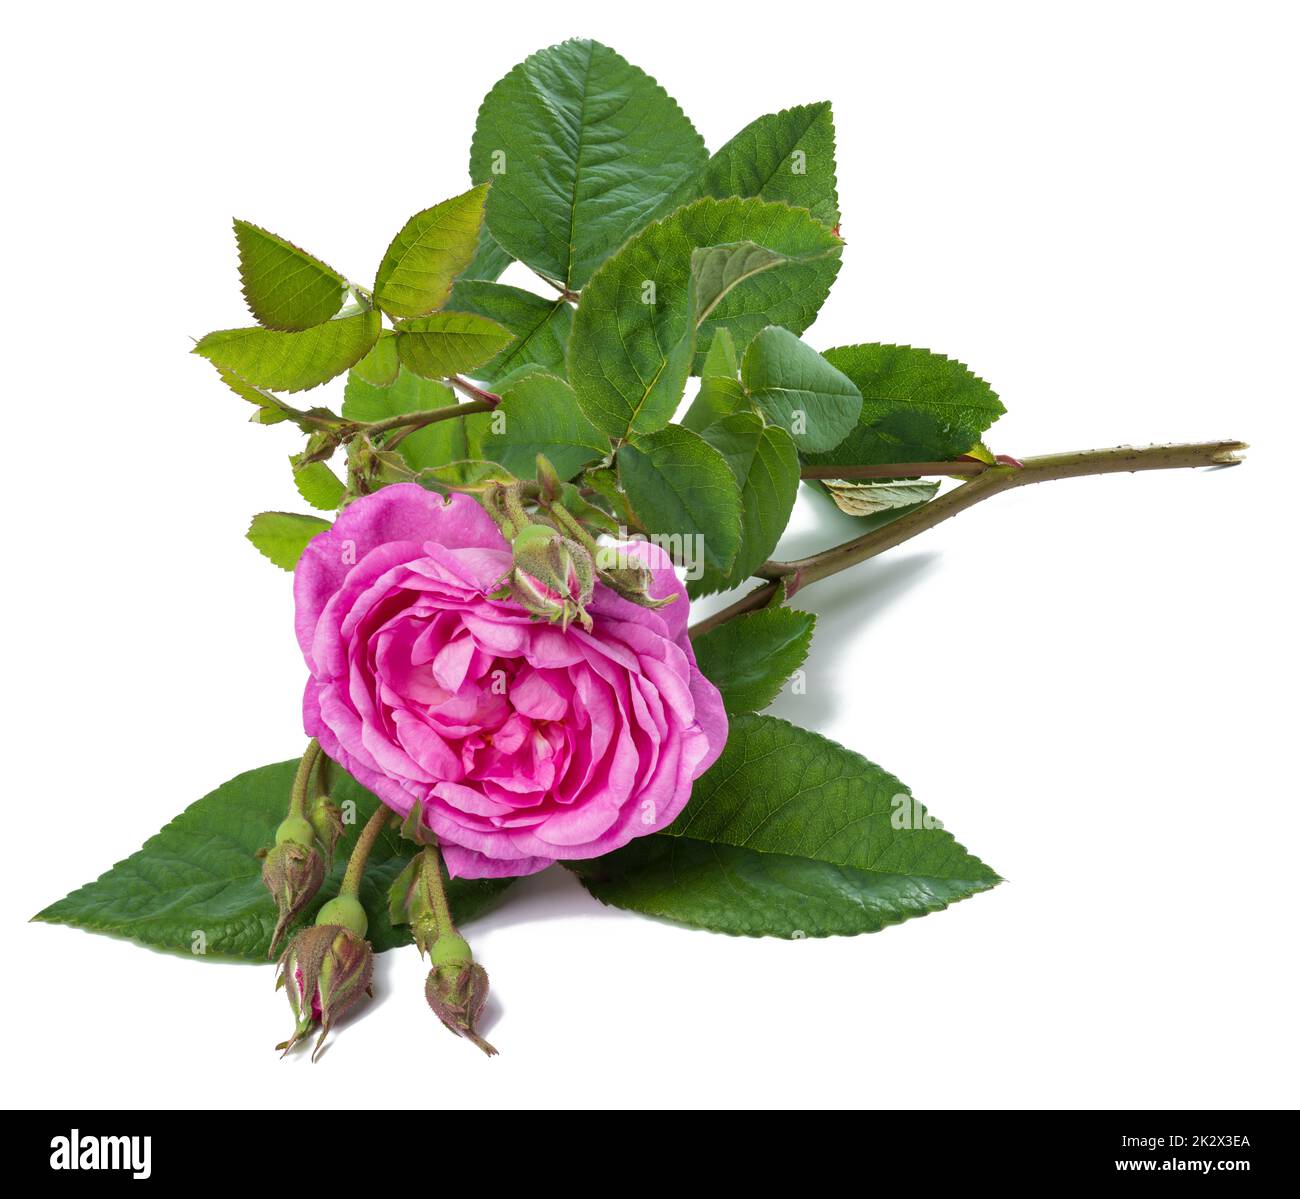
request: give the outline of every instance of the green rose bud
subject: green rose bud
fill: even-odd
[[[295,1023],[291,1038],[275,1046],[286,1054],[318,1024],[321,1031],[312,1054],[313,1061],[318,1057],[331,1025],[370,991],[373,968],[373,951],[363,936],[336,924],[317,924],[300,932],[289,945],[280,961],[276,987],[286,989]]]
[[[344,831],[341,808],[333,803],[329,796],[323,794],[313,799],[309,813],[310,823],[318,840],[323,848],[327,858],[332,859],[336,846]]]
[[[314,898],[323,881],[325,872],[324,861],[314,845],[309,842],[305,845],[296,840],[280,840],[277,831],[277,844],[267,853],[263,863],[262,879],[277,905],[278,915],[267,957],[274,956],[275,950],[288,927]]]
[[[653,575],[640,559],[628,552],[626,545],[600,545],[595,560],[598,579],[620,596],[643,607],[660,608],[676,600],[676,593],[657,599],[650,596],[649,589],[653,582]]]
[[[430,960],[434,964],[426,981],[426,999],[437,1017],[449,1030],[469,1040],[489,1056],[497,1054],[494,1047],[477,1033],[477,1025],[488,997],[488,976],[482,966],[472,960],[468,944],[460,937],[453,933],[440,936],[430,949]]]
[[[592,624],[584,606],[591,600],[596,570],[591,555],[579,543],[544,525],[530,524],[521,529],[512,542],[514,565],[508,579],[508,592],[511,598],[531,614],[566,628],[575,619],[588,629]]]

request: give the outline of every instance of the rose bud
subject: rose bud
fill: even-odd
[[[315,896],[324,879],[324,861],[314,845],[315,832],[310,822],[301,817],[289,816],[277,829],[274,847],[267,852],[263,865],[262,878],[276,903],[279,912],[267,957],[274,956],[275,949],[288,927]]]
[[[644,607],[661,608],[677,598],[673,593],[658,599],[651,596],[649,590],[654,581],[653,573],[636,557],[628,553],[625,545],[604,545],[599,547],[595,561],[599,580],[621,597]]]
[[[332,801],[328,795],[323,794],[316,797],[312,802],[309,814],[309,819],[318,840],[323,847],[327,858],[332,859],[337,844],[344,832],[342,809]]]
[[[514,538],[512,544],[513,568],[509,577],[510,597],[528,612],[565,628],[575,619],[587,629],[592,624],[584,606],[592,599],[595,571],[591,556],[580,544],[545,525],[530,524],[524,527]]]
[[[429,957],[432,967],[426,982],[426,996],[428,1003],[443,1025],[456,1034],[469,1040],[490,1056],[497,1054],[494,1047],[476,1032],[476,1027],[488,997],[488,976],[483,967],[474,961],[468,943],[454,932],[439,937],[430,948]]]
[[[311,1057],[315,1061],[334,1022],[369,992],[373,969],[373,951],[365,938],[366,916],[359,902],[351,896],[340,896],[323,905],[316,924],[300,932],[289,945],[280,960],[276,987],[286,990],[296,1024],[291,1038],[275,1046],[286,1054],[318,1024],[321,1030]]]

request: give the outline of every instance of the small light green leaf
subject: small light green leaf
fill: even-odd
[[[999,883],[998,876],[953,839],[897,779],[857,754],[808,731],[764,715],[736,715],[721,757],[696,783],[690,804],[666,833],[639,838],[612,854],[573,866],[591,892],[604,902],[697,926],[742,935],[810,936],[853,935],[932,912]]]
[[[300,332],[283,332],[256,327],[213,332],[202,338],[193,351],[207,358],[219,368],[257,386],[276,391],[301,391],[317,386],[342,373],[364,357],[377,341],[381,329],[379,312],[367,311],[351,316],[330,320]]]
[[[239,254],[243,293],[251,313],[259,323],[267,328],[284,331],[302,330],[329,320],[340,310],[347,285],[346,280],[330,267],[289,242],[251,223],[236,219],[234,225]]]
[[[737,380],[739,368],[734,342],[726,327],[717,331],[700,370],[701,383],[697,393],[681,422],[687,428],[699,432],[728,416],[751,409],[750,401]]]
[[[344,483],[324,461],[299,463],[296,456],[290,456],[290,462],[292,467],[295,486],[304,500],[315,508],[322,510],[335,510],[340,506],[346,489]]]
[[[813,216],[828,227],[839,223],[835,165],[835,133],[829,101],[796,107],[759,117],[724,145],[695,176],[686,182],[664,206],[664,212],[701,197],[756,197],[810,210]]]
[[[810,646],[816,619],[812,614],[780,606],[769,607],[734,618],[698,637],[692,643],[700,670],[720,691],[727,711],[732,715],[760,711],[773,701],[787,680],[802,664]]]
[[[495,322],[473,314],[443,312],[397,323],[397,350],[400,361],[409,370],[428,379],[438,379],[464,371],[471,371],[489,361],[513,340],[511,333]]]
[[[396,336],[393,330],[384,329],[375,345],[366,356],[352,368],[352,373],[360,377],[372,385],[381,387],[391,385],[397,378],[400,366],[397,351]]]
[[[455,277],[471,263],[477,247],[487,187],[482,185],[421,212],[412,217],[394,239],[380,264],[375,285],[375,299],[380,308],[394,318],[419,317],[439,309],[449,295]]]
[[[663,198],[697,170],[707,158],[703,142],[678,106],[653,79],[602,44],[581,38],[543,49],[519,64],[490,90],[480,109],[469,161],[472,179],[493,184],[487,202],[487,223],[493,236],[512,256],[574,291],[583,288],[599,264],[648,220]]]
[[[701,434],[715,424],[731,416],[753,411],[752,404],[740,383],[735,378],[716,377],[702,378],[698,392],[681,421],[682,426]]]
[[[569,385],[563,380],[539,370],[520,376],[504,390],[483,443],[483,453],[487,458],[499,463],[517,477],[528,478],[536,474],[536,455],[545,454],[562,480],[572,478],[586,465],[609,453],[609,441],[585,417]],[[501,432],[489,431],[499,425]]]
[[[729,330],[724,327],[718,330],[703,360],[700,372],[701,379],[723,378],[735,381],[739,372],[739,361],[734,340]]]
[[[262,512],[254,517],[246,534],[247,538],[266,557],[276,565],[287,571],[293,571],[307,544],[317,535],[330,527],[330,522],[310,515],[281,512]]]
[[[832,366],[823,356],[786,329],[770,326],[754,337],[742,361],[742,381],[750,397],[772,421],[788,431],[801,451],[828,450],[841,442],[856,426],[862,407],[862,398],[854,382]]]
[[[458,402],[455,393],[444,384],[424,379],[402,368],[396,381],[388,387],[375,387],[352,372],[345,387],[342,414],[350,420],[374,422],[409,413],[422,412],[453,406]],[[468,431],[471,422],[488,420],[487,413],[475,416],[451,418],[430,424],[403,437],[394,450],[414,471],[431,469],[476,456]]]
[[[584,410],[595,425],[615,438],[653,432],[672,419],[692,365],[702,363],[715,330],[727,327],[738,347],[744,347],[762,327],[776,320],[801,331],[813,319],[836,273],[842,243],[805,212],[756,200],[704,200],[679,210],[637,234],[600,268],[582,293],[569,345],[568,374]],[[753,271],[726,272],[724,257],[694,256],[698,249],[746,242],[773,252],[759,257],[743,246]],[[712,308],[707,314],[698,310],[696,265],[709,273],[704,285]]]
[[[205,958],[266,962],[277,908],[262,882],[258,850],[269,846],[285,814],[297,760],[252,769],[232,779],[186,809],[132,855],[91,882],[41,911],[34,919],[127,937],[149,947]],[[390,829],[381,833],[370,856],[359,896],[369,918],[367,937],[378,953],[410,942],[409,929],[393,926],[388,917],[388,890],[417,848]],[[376,798],[337,767],[332,767],[330,793],[335,802],[354,813],[356,819],[346,826],[321,889],[296,927],[310,924],[320,906],[336,894],[358,834],[378,805]],[[448,883],[448,896],[456,923],[469,922],[492,905],[512,880],[452,880]]]
[[[905,480],[868,480],[864,481],[822,480],[823,485],[833,501],[840,510],[851,516],[871,516],[882,512],[923,503],[932,498],[940,485],[938,480],[909,479]]]
[[[491,282],[461,279],[457,283],[447,304],[452,311],[472,313],[495,321],[511,333],[515,339],[491,361],[476,370],[476,377],[489,384],[499,383],[521,367],[536,364],[552,374],[563,375],[566,351],[573,320],[573,307],[563,298],[548,299],[523,289]]]
[[[751,412],[739,412],[711,424],[700,435],[723,455],[740,488],[742,521],[740,550],[728,572],[706,569],[700,579],[689,584],[692,597],[739,586],[770,556],[788,523],[798,491],[800,476],[799,458],[794,442],[783,429],[764,425],[760,417]]]
[[[989,386],[961,363],[925,349],[869,343],[826,350],[824,358],[853,382],[864,398],[858,425],[832,450],[805,454],[807,462],[830,465],[883,465],[896,462],[946,460],[970,450],[1005,409]]]
[[[622,447],[617,454],[619,480],[644,530],[670,539],[663,547],[686,565],[700,565],[701,549],[703,563],[725,573],[735,558],[740,544],[740,492],[733,474],[722,455],[699,436],[677,425],[671,425]]]

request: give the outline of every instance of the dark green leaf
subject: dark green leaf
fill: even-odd
[[[272,842],[275,830],[286,814],[296,759],[242,773],[190,806],[135,853],[92,882],[46,908],[35,919],[124,936],[151,947],[192,954],[202,933],[207,957],[265,962],[277,910],[260,878],[262,865],[255,853]],[[368,938],[377,952],[410,942],[409,930],[392,926],[388,918],[387,891],[416,848],[390,829],[381,835],[369,859],[360,896],[369,918]],[[353,805],[354,823],[346,825],[329,875],[302,922],[308,923],[321,904],[337,893],[348,855],[378,800],[338,768],[332,770],[331,796],[340,806]],[[469,921],[488,907],[512,880],[451,880],[448,893],[457,923]]]
[[[384,311],[394,318],[419,317],[439,309],[449,295],[456,276],[469,265],[477,247],[487,187],[480,186],[421,212],[412,217],[394,239],[381,262],[375,283],[375,301]]]
[[[857,427],[831,451],[805,454],[807,462],[832,465],[882,465],[895,462],[945,460],[966,452],[1005,410],[988,384],[959,362],[927,350],[904,346],[862,344],[826,350],[824,358],[851,380],[862,394],[863,404]]]
[[[867,932],[935,910],[997,884],[999,876],[961,847],[895,778],[860,756],[815,734],[765,715],[734,716],[723,755],[697,783],[690,804],[666,833],[640,838],[612,854],[575,866],[590,891],[605,902],[706,928],[747,935],[818,936]]]
[[[678,106],[654,80],[602,44],[581,38],[544,49],[519,64],[490,90],[480,109],[471,151],[471,178],[492,184],[487,206],[487,223],[494,238],[514,257],[576,292],[584,286],[598,265],[648,220],[660,201],[701,166],[707,157],[703,142]]]
[[[800,464],[794,442],[783,429],[767,425],[753,412],[739,412],[709,425],[700,435],[723,455],[740,488],[742,521],[741,546],[730,569],[726,573],[707,568],[700,579],[690,584],[692,597],[739,586],[769,557],[787,526],[799,488]]]
[[[347,285],[346,280],[327,265],[276,235],[248,222],[236,219],[234,225],[240,260],[240,272],[244,296],[255,319],[264,327],[284,331],[302,330],[329,320],[340,310]]]
[[[573,320],[573,307],[563,298],[548,299],[523,289],[491,282],[459,280],[453,290],[447,306],[454,311],[471,313],[493,320],[511,333],[515,340],[485,365],[476,369],[475,377],[489,384],[496,384],[525,365],[539,365],[552,374],[563,375],[566,351]]]
[[[489,361],[513,340],[511,333],[495,322],[473,314],[441,312],[428,316],[399,322],[396,326],[398,356],[403,366],[422,377],[436,379],[474,369]]]
[[[749,345],[742,362],[742,381],[751,399],[772,421],[788,431],[801,451],[825,451],[837,446],[855,427],[862,409],[862,398],[854,382],[829,363],[823,356],[786,329],[770,326],[758,334]]]
[[[262,512],[254,517],[246,534],[247,539],[270,561],[285,570],[292,571],[306,546],[315,536],[329,528],[331,522],[310,515],[281,512]]]
[[[478,243],[474,256],[470,263],[458,277],[458,281],[478,280],[491,282],[497,280],[504,270],[513,260],[512,256],[499,245],[492,237],[485,222],[480,228]]]
[[[695,639],[692,643],[700,670],[720,691],[727,711],[733,715],[761,711],[773,701],[791,674],[802,665],[810,645],[816,620],[812,614],[780,606],[769,607],[731,619]]]
[[[604,903],[697,928],[737,935],[799,939],[873,932],[907,919],[928,914],[994,885],[990,882],[860,871],[806,858],[768,853],[691,839],[653,835],[635,839],[623,848],[601,858],[569,864],[591,894]]]
[[[694,362],[702,365],[715,329],[727,328],[741,348],[764,326],[775,321],[800,330],[811,322],[837,271],[842,244],[805,212],[756,200],[702,200],[674,213],[637,234],[602,266],[582,293],[569,346],[569,377],[588,418],[615,438],[655,431],[671,420]],[[720,246],[726,249],[697,256],[697,249]],[[709,307],[698,307],[697,292],[704,291]],[[731,269],[732,260],[748,264],[744,271]]]
[[[839,222],[835,167],[835,136],[830,102],[822,102],[788,109],[756,119],[721,148],[696,175],[686,182],[663,207],[664,212],[701,197],[756,197],[810,210],[817,219],[829,227]]]
[[[276,391],[299,391],[318,386],[348,369],[366,355],[378,339],[381,327],[379,312],[365,311],[352,316],[331,320],[300,332],[282,332],[256,327],[213,332],[201,339],[193,350],[214,363],[220,370],[231,373],[256,386]]]
[[[609,441],[584,416],[569,385],[563,380],[538,369],[519,377],[504,390],[483,443],[483,454],[521,478],[535,476],[537,454],[545,454],[562,479],[569,479],[585,466],[609,453]]]
[[[677,425],[670,425],[621,448],[617,456],[619,479],[639,522],[646,531],[666,539],[662,546],[681,564],[692,566],[709,565],[725,573],[735,558],[740,544],[740,492],[734,476],[722,455],[699,436]]]

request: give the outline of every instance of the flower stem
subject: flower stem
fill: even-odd
[[[398,414],[380,421],[360,425],[359,429],[372,436],[398,429],[402,430],[402,436],[428,425],[444,420],[492,410],[495,406],[495,401],[477,400],[419,412]]]
[[[788,596],[805,586],[875,556],[939,524],[979,502],[1013,488],[1040,482],[1094,475],[1150,470],[1238,465],[1241,460],[1236,454],[1247,447],[1236,440],[1219,442],[1081,451],[1025,458],[1021,465],[983,466],[971,480],[890,523],[854,539],[797,561],[768,561],[754,573],[770,581],[690,629],[694,638],[739,615],[767,606],[783,585]]]
[[[299,763],[291,790],[289,814],[292,816],[305,817],[307,812],[307,803],[309,784],[313,769],[321,755],[321,748],[317,739],[311,739]]]
[[[393,813],[381,803],[363,828],[349,859],[345,874],[340,886],[339,894],[357,898],[367,861],[376,841],[391,817]]]
[[[426,883],[428,898],[437,935],[442,936],[456,931],[449,903],[443,882],[443,868],[440,850],[436,843],[426,845],[420,850],[425,859],[422,876]]]
[[[496,393],[481,388],[459,375],[448,376],[447,382],[454,388],[460,391],[474,401],[487,407],[474,410],[478,411],[491,410],[500,402],[501,397]]]

